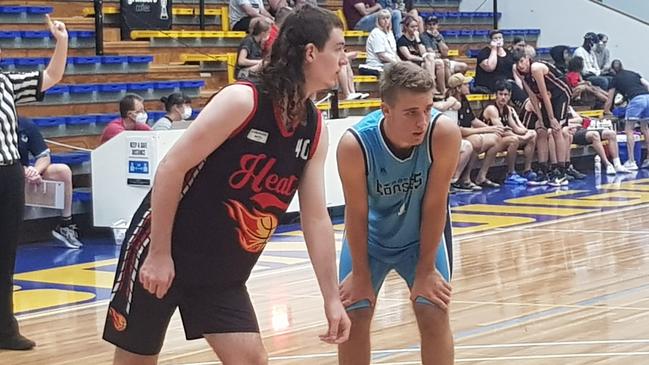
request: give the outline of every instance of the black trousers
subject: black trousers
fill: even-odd
[[[23,221],[24,205],[24,173],[20,163],[16,162],[12,165],[0,166],[0,337],[9,337],[18,333],[18,325],[13,313],[13,278],[17,244],[19,240],[20,227]]]

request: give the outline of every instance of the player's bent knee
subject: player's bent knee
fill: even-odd
[[[113,365],[153,365],[157,363],[158,355],[142,355],[130,352],[126,350],[116,347]]]

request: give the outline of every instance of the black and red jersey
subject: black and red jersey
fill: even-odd
[[[565,75],[554,65],[545,61],[535,61],[530,63],[530,72],[524,75],[525,82],[536,95],[540,97],[540,91],[536,81],[531,72],[531,68],[534,63],[540,63],[546,65],[549,71],[544,75],[544,79],[546,86],[548,92],[552,95],[551,98],[556,97],[560,94],[567,94],[569,100],[571,95],[571,90],[567,83],[566,84]]]
[[[246,281],[253,267],[295,194],[306,165],[317,147],[322,123],[319,112],[311,101],[307,101],[306,119],[293,130],[288,130],[284,121],[271,99],[259,84],[248,82],[239,82],[254,89],[255,101],[254,109],[244,123],[219,147],[197,166],[187,173],[176,215],[172,232],[172,256],[175,264],[176,278],[181,284],[220,286],[238,285]],[[129,268],[138,270],[139,252],[148,245],[150,229],[150,200],[148,195],[134,217],[125,242],[118,275],[128,275]]]

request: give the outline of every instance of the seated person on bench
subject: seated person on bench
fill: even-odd
[[[50,151],[43,138],[37,126],[28,118],[19,117],[18,127],[19,143],[19,151],[25,174],[26,181],[31,184],[41,184],[43,180],[59,181],[64,183],[64,189],[65,193],[64,202],[64,207],[59,225],[52,232],[53,237],[64,245],[69,248],[79,248],[83,245],[78,239],[78,234],[76,226],[72,220],[72,173],[70,168],[64,164],[51,164]],[[30,154],[34,156],[35,162],[31,165],[29,159]]]

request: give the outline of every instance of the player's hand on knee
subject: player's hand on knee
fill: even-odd
[[[370,302],[370,306],[374,306],[376,295],[369,275],[355,275],[353,272],[345,278],[339,287],[340,296],[343,306],[347,307],[362,300],[367,300]]]
[[[162,299],[167,292],[171,285],[175,276],[175,272],[173,260],[169,254],[157,254],[149,253],[145,259],[139,273],[139,279],[145,289],[150,293],[154,295],[159,299]]]
[[[345,342],[348,340],[351,326],[351,322],[340,300],[334,299],[336,300],[330,300],[325,302],[325,313],[328,323],[328,332],[319,336],[322,341],[331,344],[340,344]]]
[[[411,292],[410,299],[414,302],[419,297],[425,298],[443,310],[447,310],[450,303],[452,289],[449,283],[445,281],[439,273],[434,269],[432,268],[423,272],[417,271]]]

